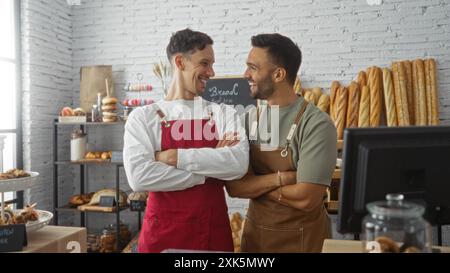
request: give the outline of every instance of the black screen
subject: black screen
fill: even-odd
[[[338,229],[339,233],[360,233],[362,220],[367,213],[366,206],[369,202],[384,200],[387,193],[402,193],[406,200],[419,203],[426,207],[426,212],[424,216],[431,224],[450,224],[450,126],[435,126],[434,127],[358,128],[346,129],[344,136],[343,161],[339,197]]]

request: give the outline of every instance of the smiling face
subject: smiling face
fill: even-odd
[[[211,45],[206,45],[203,50],[197,50],[192,54],[187,54],[183,56],[183,60],[184,68],[182,71],[184,87],[186,91],[196,96],[202,94],[206,86],[206,82],[216,74],[213,69],[213,65],[215,61],[213,49]]]
[[[246,78],[250,85],[251,97],[258,99],[266,99],[270,97],[274,92],[274,87],[273,76],[274,72],[277,68],[271,61],[266,49],[257,47],[253,47],[249,53],[247,60],[247,68],[244,74],[244,78]]]

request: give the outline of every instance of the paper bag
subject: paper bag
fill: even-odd
[[[110,92],[110,96],[113,96],[112,68],[111,65],[100,65],[94,66],[81,67],[80,72],[80,106],[84,111],[89,112],[93,105],[97,104],[97,95],[99,92],[103,98],[107,95],[106,90],[106,86],[105,79],[109,80],[108,81],[108,87]]]

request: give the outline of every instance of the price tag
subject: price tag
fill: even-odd
[[[115,201],[115,197],[111,196],[100,196],[99,206],[102,207],[115,207],[116,203]]]
[[[0,252],[21,251],[23,247],[27,245],[26,229],[24,224],[20,224],[18,225],[10,225],[0,226]]]

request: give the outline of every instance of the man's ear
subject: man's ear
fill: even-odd
[[[274,71],[273,76],[273,80],[275,83],[279,83],[283,81],[286,77],[286,70],[283,68],[278,68]]]
[[[177,54],[174,58],[174,62],[176,67],[180,70],[184,70],[184,63],[183,56],[181,54]]]

